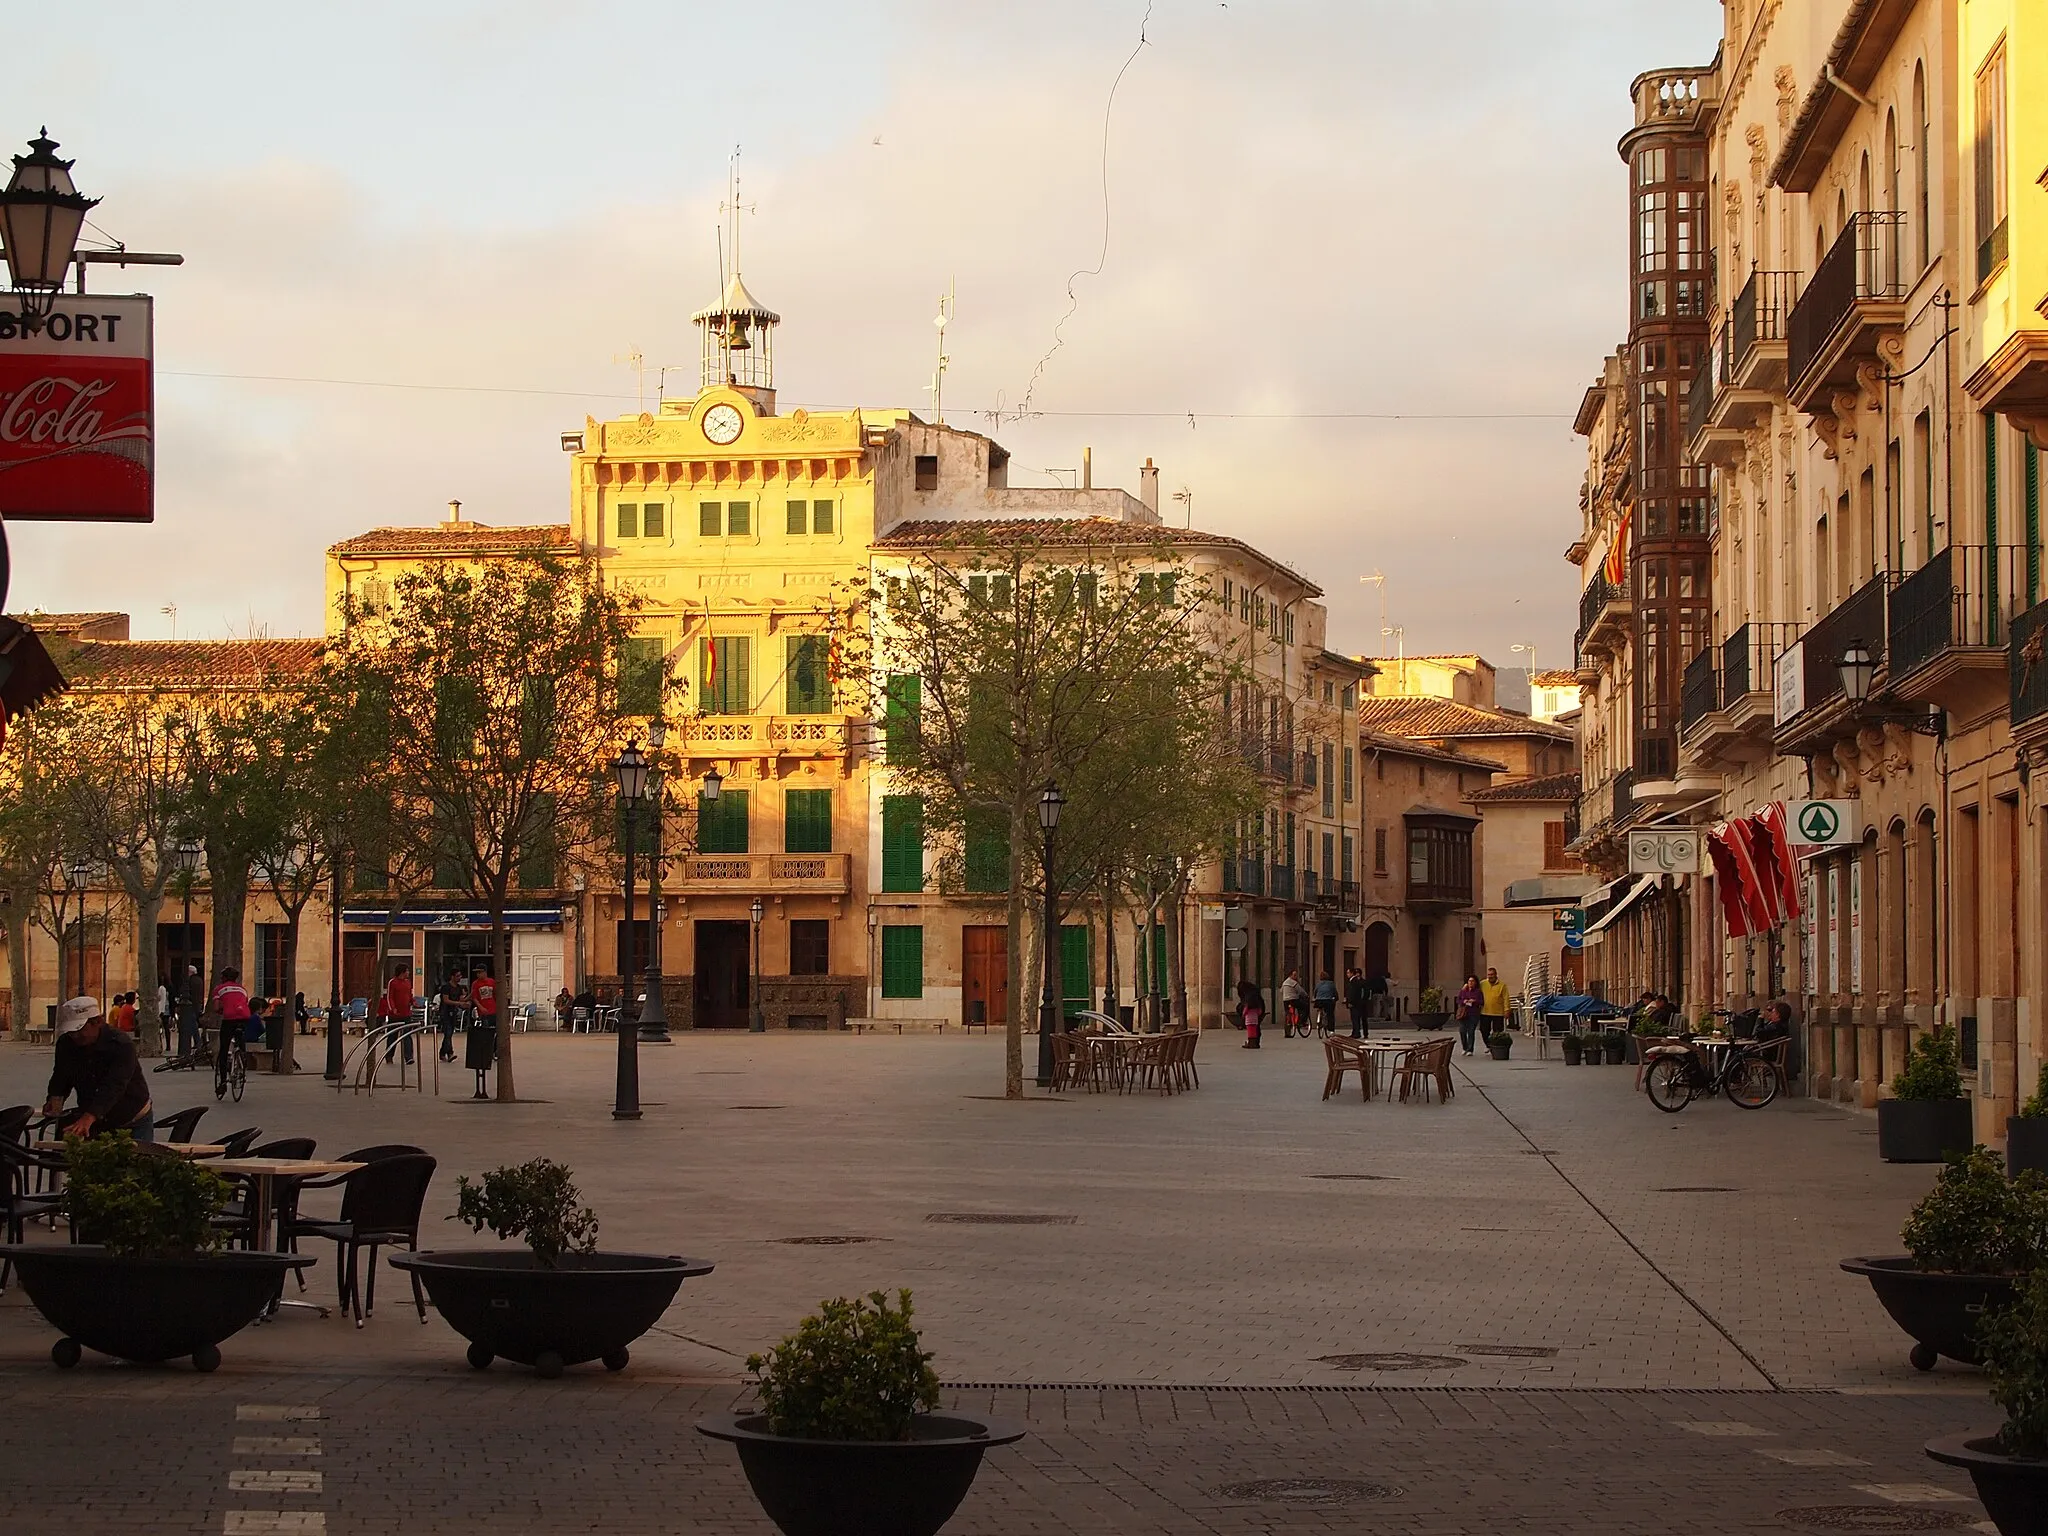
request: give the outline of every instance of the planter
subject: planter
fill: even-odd
[[[611,1252],[562,1255],[557,1268],[539,1267],[528,1249],[509,1250],[448,1251],[393,1254],[388,1262],[415,1275],[446,1322],[471,1343],[467,1357],[474,1368],[485,1369],[498,1357],[533,1367],[541,1377],[554,1378],[567,1366],[600,1359],[609,1371],[622,1370],[629,1360],[628,1347],[664,1314],[684,1279],[711,1272],[712,1263],[672,1256]]]
[[[1581,1045],[1581,1065],[1595,1065],[1602,1064],[1604,1059],[1604,1048],[1598,1039],[1589,1038]]]
[[[1512,1037],[1503,1031],[1490,1036],[1487,1041],[1488,1049],[1494,1060],[1505,1061],[1510,1059],[1512,1044]]]
[[[1996,1435],[1955,1435],[1928,1441],[1924,1450],[1934,1460],[1969,1471],[1981,1502],[2002,1536],[2032,1536],[2048,1528],[2048,1460],[2012,1457],[1999,1450]]]
[[[1921,1272],[1909,1256],[1847,1259],[1840,1264],[1844,1271],[1866,1277],[1890,1317],[1916,1343],[1908,1356],[1915,1369],[1932,1370],[1939,1355],[1973,1366],[1981,1363],[1974,1336],[1977,1321],[1987,1308],[2007,1304],[2013,1299],[2016,1277]]]
[[[1444,1028],[1451,1018],[1447,1010],[1438,1012],[1419,1012],[1410,1016],[1415,1026],[1421,1029],[1432,1030]]]
[[[1877,1104],[1880,1157],[1889,1162],[1935,1163],[1969,1151],[1975,1140],[1972,1104],[1965,1098],[1921,1100],[1885,1099]]]
[[[218,1345],[255,1320],[277,1294],[286,1272],[316,1262],[312,1256],[240,1251],[139,1258],[112,1255],[96,1244],[0,1246],[0,1254],[12,1262],[33,1305],[63,1335],[51,1349],[52,1361],[66,1369],[77,1364],[84,1348],[134,1362],[157,1363],[189,1355],[199,1371],[213,1371],[222,1360]]]
[[[2011,1117],[2007,1119],[2007,1144],[2006,1157],[2008,1172],[2014,1176],[2029,1169],[2048,1174],[2048,1118],[2038,1117],[2031,1118]]]
[[[1626,1037],[1608,1035],[1603,1042],[1603,1051],[1605,1064],[1625,1064],[1627,1059],[1628,1042]]]
[[[764,1511],[785,1536],[934,1536],[950,1519],[973,1482],[986,1449],[1021,1439],[1023,1429],[989,1421],[934,1415],[915,1419],[911,1440],[885,1443],[802,1440],[768,1434],[765,1415],[722,1415],[698,1423],[699,1433],[734,1444],[750,1486]]]
[[[1567,1035],[1562,1039],[1560,1047],[1566,1065],[1579,1065],[1582,1057],[1582,1048],[1576,1037]]]

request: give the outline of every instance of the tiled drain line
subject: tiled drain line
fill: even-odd
[[[1730,1345],[1775,1392],[1785,1390],[1776,1377],[1700,1302],[1652,1259],[1555,1161],[1554,1154],[1537,1147],[1533,1139],[1487,1093],[1477,1079],[1460,1067],[1460,1075],[1518,1137],[1526,1143],[1526,1152],[1543,1156],[1553,1171],[1628,1248],[1693,1311]]]
[[[234,1459],[275,1459],[300,1462],[323,1455],[319,1434],[307,1430],[323,1418],[319,1407],[269,1404],[239,1404],[235,1412],[237,1430],[231,1446]],[[323,1472],[298,1465],[230,1468],[228,1480],[229,1493],[294,1497],[320,1497],[325,1493]],[[325,1533],[325,1512],[319,1509],[232,1509],[224,1512],[223,1536],[266,1536],[270,1533]],[[263,1426],[245,1433],[241,1426]]]

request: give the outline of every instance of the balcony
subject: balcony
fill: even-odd
[[[1293,866],[1276,864],[1271,868],[1271,894],[1275,899],[1290,901],[1295,900],[1296,884],[1296,872]]]
[[[2038,559],[2030,571],[2026,549],[1952,544],[1898,584],[1889,598],[1888,631],[1888,693],[1904,702],[1931,705],[1969,718],[1995,706],[2009,687],[2007,646],[2013,618],[2027,607],[2039,580]]]
[[[1581,602],[1581,652],[1589,656],[1621,651],[1629,642],[1633,608],[1631,595],[1625,586],[1616,586],[1597,574],[1584,590]]]
[[[1751,623],[1737,629],[1713,652],[1716,685],[1714,706],[1701,713],[1692,713],[1689,697],[1681,719],[1681,736],[1689,764],[1701,767],[1756,760],[1769,755],[1774,706],[1775,665],[1778,657],[1798,640],[1803,626],[1793,623]]]
[[[2008,644],[2009,694],[2010,721],[2016,740],[2022,748],[2048,741],[2048,602],[2016,614],[2010,626]]]
[[[1798,298],[1798,274],[1793,272],[1754,270],[1732,306],[1727,333],[1727,381],[1734,390],[1772,394],[1783,390],[1786,382],[1788,320]]]
[[[1240,893],[1259,896],[1265,893],[1264,862],[1257,858],[1241,858],[1236,861],[1237,869],[1235,889]]]
[[[1719,655],[1710,647],[1701,651],[1686,667],[1681,684],[1680,730],[1682,736],[1720,707]]]
[[[701,715],[688,717],[670,729],[668,751],[690,758],[737,758],[783,756],[832,758],[845,755],[851,742],[853,718],[845,715]]]
[[[1797,712],[1778,726],[1774,738],[1776,749],[1783,755],[1809,755],[1842,734],[1840,727],[1846,711],[1835,708],[1843,694],[1839,661],[1851,643],[1862,643],[1878,666],[1885,662],[1887,647],[1887,577],[1879,574],[1814,624],[1794,649],[1788,647],[1787,664],[1800,668],[1796,680],[1782,680],[1781,694],[1797,702]]]
[[[680,859],[680,876],[665,887],[665,894],[685,896],[822,895],[844,896],[851,893],[850,855],[845,853],[796,854],[693,855]]]
[[[1881,342],[1902,332],[1905,316],[1905,215],[1901,212],[1855,213],[1790,311],[1787,322],[1788,398],[1796,408],[1814,415],[1833,415],[1832,393],[1855,389],[1859,368],[1879,362]]]

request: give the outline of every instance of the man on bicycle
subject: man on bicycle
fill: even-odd
[[[251,1015],[248,993],[240,982],[238,968],[226,967],[221,971],[219,981],[213,990],[211,1003],[221,1022],[215,1065],[217,1094],[227,1083],[232,1050],[241,1044],[246,1032]]]

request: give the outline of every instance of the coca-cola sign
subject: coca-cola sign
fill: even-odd
[[[152,301],[146,296],[66,295],[33,332],[0,294],[0,517],[15,520],[150,521],[154,515]]]

